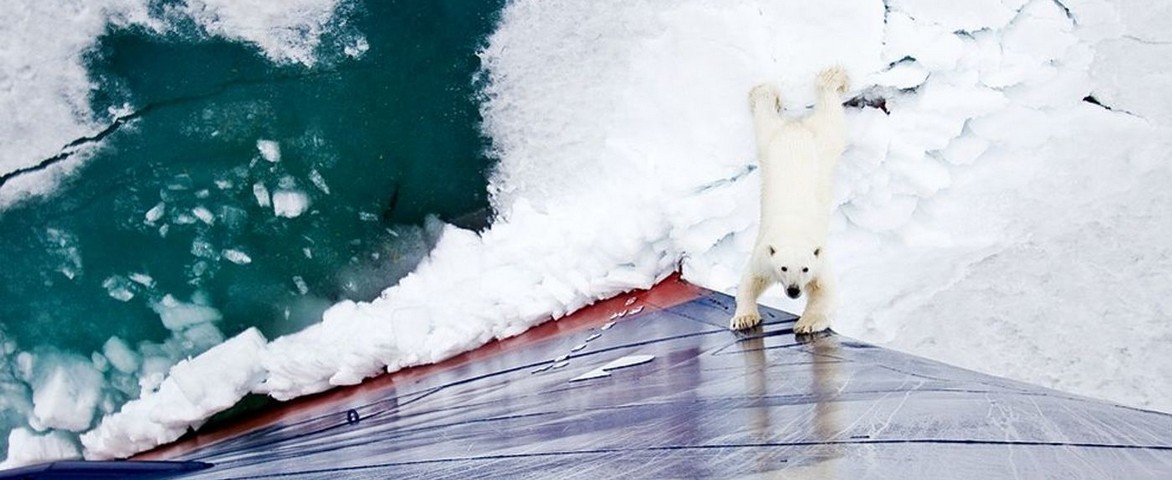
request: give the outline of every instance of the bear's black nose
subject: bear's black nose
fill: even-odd
[[[786,293],[790,298],[797,299],[801,295],[801,291],[797,286],[791,286],[786,289]]]

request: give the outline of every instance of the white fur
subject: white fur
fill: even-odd
[[[829,220],[833,171],[845,147],[844,115],[840,97],[848,88],[848,79],[844,70],[835,66],[819,73],[817,99],[814,113],[802,119],[786,119],[779,114],[781,102],[776,87],[766,84],[755,86],[748,95],[753,118],[762,180],[760,231],[736,297],[736,310],[729,327],[735,330],[749,329],[761,322],[756,300],[773,283],[781,283],[788,290],[808,295],[807,306],[793,330],[799,334],[818,332],[829,327],[834,307],[834,286],[825,246]]]

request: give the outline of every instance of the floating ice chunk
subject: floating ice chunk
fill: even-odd
[[[216,254],[210,242],[202,238],[197,238],[193,240],[190,252],[193,255],[200,258],[214,258]]]
[[[174,223],[178,225],[188,225],[193,224],[199,219],[193,215],[186,212],[178,213],[174,218]]]
[[[257,182],[252,186],[253,193],[259,206],[263,208],[268,208],[271,204],[270,194],[263,182]]]
[[[33,393],[33,419],[38,427],[46,429],[51,428],[79,432],[88,429],[92,422],[96,407],[100,399],[103,377],[90,360],[74,355],[51,353],[37,356],[35,360],[34,377],[31,382]]]
[[[370,222],[378,222],[378,216],[373,213],[362,211],[358,213],[360,220]]]
[[[43,435],[39,435],[25,428],[14,428],[8,436],[8,455],[6,460],[0,464],[0,469],[5,469],[47,462],[70,459],[76,459],[81,457],[81,453],[74,439],[64,432],[56,431]]]
[[[224,249],[221,253],[222,257],[235,264],[240,265],[246,265],[252,262],[251,257],[243,251],[236,249]]]
[[[365,52],[369,50],[369,44],[365,37],[357,37],[352,44],[348,44],[342,49],[345,55],[352,58],[360,58]]]
[[[309,198],[305,193],[297,190],[279,190],[272,195],[272,201],[275,214],[280,217],[293,218],[298,217],[308,209],[310,203]]]
[[[70,280],[75,278],[83,272],[83,264],[78,245],[77,236],[67,231],[55,228],[46,228],[47,251],[59,262],[57,271]]]
[[[215,217],[213,213],[205,207],[199,206],[192,209],[192,214],[201,221],[208,225],[213,225],[215,221]]]
[[[129,374],[137,371],[140,364],[139,356],[120,338],[116,336],[111,336],[105,343],[102,350],[103,354],[114,368],[123,373]]]
[[[96,370],[100,372],[105,372],[109,370],[110,364],[108,360],[105,356],[98,352],[91,352],[91,361]]]
[[[257,141],[256,147],[264,160],[274,163],[279,162],[281,158],[280,146],[276,141],[261,139]]]
[[[300,276],[293,276],[292,279],[298,291],[302,295],[306,295],[309,291],[308,286],[304,279]]]
[[[331,194],[330,190],[324,178],[316,169],[311,169],[309,173],[309,177],[312,183],[321,191],[326,194]]]
[[[143,286],[149,288],[153,287],[155,283],[154,279],[150,275],[141,273],[130,273],[128,276],[130,280]]]
[[[174,331],[189,327],[196,324],[219,321],[223,315],[216,309],[206,305],[181,302],[169,294],[160,301],[151,305],[152,309],[156,311],[160,316],[165,328]]]
[[[146,223],[153,224],[159,220],[165,214],[166,208],[166,202],[160,202],[147,211],[144,216]]]
[[[599,368],[589,371],[570,380],[572,382],[605,377],[610,375],[609,371],[638,365],[646,363],[651,361],[655,358],[654,355],[632,355],[630,356],[625,356],[610,362]]]
[[[104,280],[102,285],[107,291],[110,297],[123,302],[131,300],[135,295],[131,288],[131,283],[124,277],[118,275],[114,275]]]
[[[221,331],[212,323],[199,323],[183,330],[182,335],[182,347],[185,351],[202,352],[219,344],[224,341],[224,337]]]

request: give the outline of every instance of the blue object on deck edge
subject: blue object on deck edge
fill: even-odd
[[[0,471],[0,480],[19,480],[78,479],[156,479],[172,478],[181,474],[210,468],[212,464],[192,461],[59,461],[3,471]]]

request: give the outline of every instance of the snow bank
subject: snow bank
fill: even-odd
[[[259,368],[259,352],[265,347],[266,339],[254,327],[191,359],[182,361],[171,368],[166,378],[155,391],[145,391],[140,398],[124,404],[120,411],[104,418],[99,426],[81,436],[86,458],[95,459],[121,458],[179,438],[191,426],[197,426],[213,414],[233,406],[264,374]]]
[[[75,438],[72,438],[63,432],[54,432],[43,435],[39,435],[25,428],[18,428],[11,431],[8,436],[9,454],[7,459],[0,463],[0,469],[4,469],[68,458],[80,457],[81,453]]]

